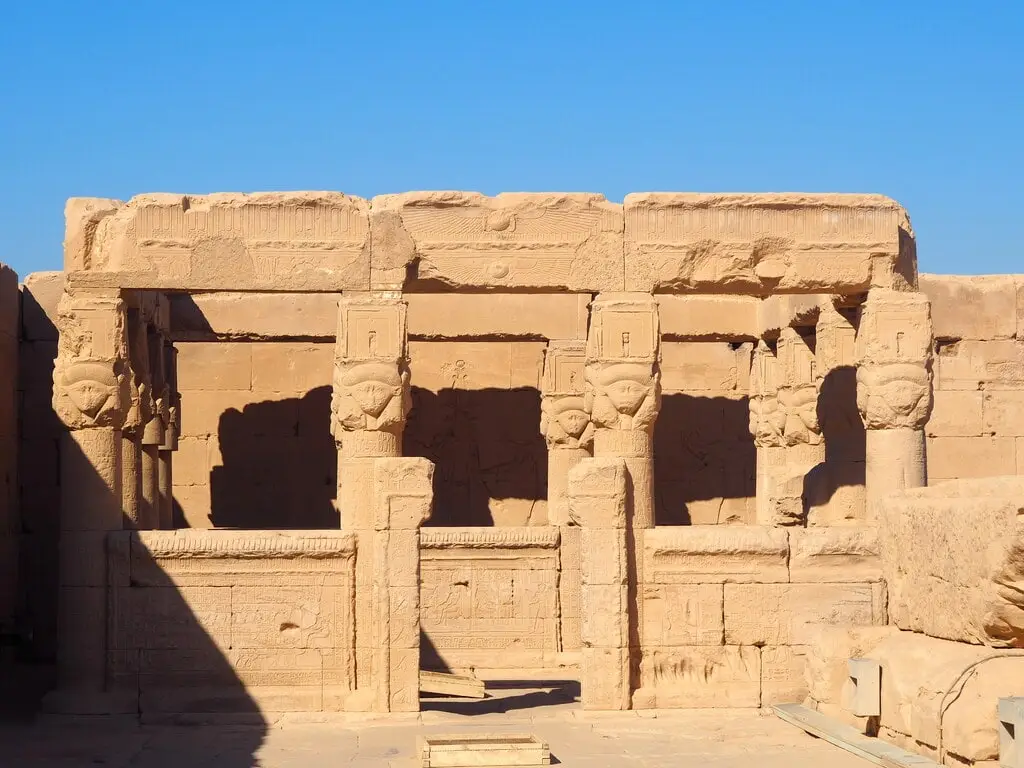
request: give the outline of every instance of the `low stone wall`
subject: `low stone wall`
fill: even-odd
[[[876,530],[864,527],[792,529],[751,526],[657,528],[643,532],[640,631],[643,649],[639,689],[633,696],[634,708],[756,707],[801,700],[807,692],[803,669],[813,624],[885,624],[886,612]]]
[[[560,665],[559,616],[560,535],[556,527],[514,527],[510,528],[424,528],[421,532],[421,647],[423,668],[457,672],[474,669],[480,677],[548,673]]]
[[[159,718],[177,713],[251,713],[285,711],[340,711],[355,685],[354,624],[354,567],[357,539],[350,533],[319,531],[178,531],[115,532],[108,535],[107,589],[110,625],[107,632],[108,686],[120,696],[138,696],[138,708],[144,717]]]

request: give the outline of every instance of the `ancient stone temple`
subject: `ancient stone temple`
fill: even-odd
[[[798,702],[920,752],[969,763],[993,758],[998,697],[1023,694],[1024,634],[1019,525],[1024,489],[1016,479],[936,481],[1024,473],[1024,280],[919,277],[913,230],[904,209],[885,196],[635,193],[619,205],[592,194],[407,193],[366,200],[329,191],[69,200],[63,272],[30,275],[20,290],[9,271],[0,275],[1,439],[9,536],[0,541],[0,626],[31,626],[33,653],[56,660],[58,677],[41,705],[51,712],[161,716],[223,712],[417,712],[423,670],[496,680],[578,679],[582,709],[751,708]],[[864,656],[882,665],[881,715],[873,720],[849,707],[848,659]],[[969,727],[942,707],[970,664],[982,671],[965,683],[986,713]]]

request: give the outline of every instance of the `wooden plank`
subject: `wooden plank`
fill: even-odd
[[[853,727],[840,723],[818,712],[797,704],[784,704],[771,707],[778,717],[832,744],[884,768],[941,768],[940,764],[926,757],[913,753],[872,737],[868,737]]]
[[[419,677],[420,692],[448,695],[476,699],[482,699],[486,697],[484,682],[475,677],[420,670]]]

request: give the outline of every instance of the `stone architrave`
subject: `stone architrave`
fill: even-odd
[[[567,491],[568,473],[581,460],[590,456],[593,443],[594,429],[587,406],[584,383],[584,369],[586,361],[586,344],[582,341],[551,341],[545,353],[542,382],[541,421],[540,427],[548,448],[548,516],[550,525],[564,526],[570,524]]]
[[[581,530],[581,698],[584,709],[625,710],[631,707],[633,657],[631,646],[636,617],[631,617],[630,578],[627,533],[627,468],[622,458],[583,459],[569,473],[569,500],[571,517]]]
[[[373,460],[371,494],[364,502],[371,509],[370,527],[358,531],[359,548],[356,578],[356,668],[357,690],[345,705],[350,711],[411,712],[419,710],[420,628],[420,527],[430,516],[433,496],[432,488],[434,465],[425,458],[384,458]],[[368,579],[361,581],[359,562],[369,565]]]
[[[60,584],[58,600],[58,687],[47,703],[52,710],[86,713],[133,711],[134,702],[119,702],[105,692],[107,601],[105,533],[123,528],[122,467],[122,428],[132,404],[129,380],[125,306],[117,291],[64,293],[58,309],[58,353],[54,369],[53,408],[68,429],[61,438],[61,492],[59,558]]]
[[[661,402],[660,371],[660,328],[657,302],[649,294],[600,294],[592,305],[592,320],[587,343],[585,375],[586,405],[594,425],[594,457],[623,458],[630,478],[629,528],[642,529],[654,527],[653,474],[653,433]]]
[[[407,346],[406,303],[392,296],[366,294],[339,300],[339,320],[334,363],[331,430],[339,449],[338,496],[342,528],[363,529],[369,527],[373,459],[402,456],[402,432],[411,406]]]
[[[866,458],[865,479],[868,520],[878,520],[878,500],[891,492],[927,485],[924,427],[932,411],[932,329],[929,300],[921,293],[872,289],[862,308],[857,338],[857,403],[866,431]]]

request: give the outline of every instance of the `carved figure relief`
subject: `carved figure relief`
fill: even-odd
[[[394,364],[380,363],[359,363],[335,366],[332,405],[332,432],[336,438],[341,437],[337,429],[344,431],[363,430],[400,431],[411,405],[409,390],[409,372]]]
[[[362,300],[343,301],[339,309],[339,324],[333,380],[332,411],[332,434],[339,440],[342,433],[360,430],[400,432],[411,405],[406,350],[405,304],[399,301],[379,298],[370,298]]]
[[[117,297],[98,297],[78,298],[64,294],[58,309],[59,342],[54,371],[53,407],[63,423],[72,429],[99,427],[122,428],[132,402],[128,373],[124,305]]]
[[[927,367],[920,365],[894,363],[881,366],[860,366],[857,371],[857,405],[867,429],[881,429],[904,428],[922,429],[927,421],[931,411],[932,395],[931,372]]]
[[[780,447],[784,444],[783,435],[786,427],[787,411],[780,406],[778,385],[779,363],[773,351],[762,341],[754,351],[752,360],[749,403],[750,413],[750,431],[757,447]]]
[[[871,293],[863,308],[856,344],[858,357],[857,384],[857,400],[862,419],[867,429],[923,428],[931,412],[932,400],[932,361],[930,304],[922,294],[880,291]]]
[[[817,413],[817,396],[816,365],[814,353],[807,343],[794,328],[784,328],[778,343],[778,359],[782,376],[778,393],[778,401],[785,414],[782,437],[786,446],[803,444],[820,445],[822,438]]]
[[[549,449],[558,447],[571,448],[586,448],[592,444],[594,432],[589,406],[584,390],[585,344],[579,341],[567,342],[552,342],[546,351],[544,363],[540,429],[546,440]]]
[[[585,401],[591,413],[591,418],[596,425],[604,428],[641,431],[652,430],[659,411],[661,400],[660,373],[647,364],[620,363],[611,365],[596,364],[587,366],[586,375],[588,390]]]

